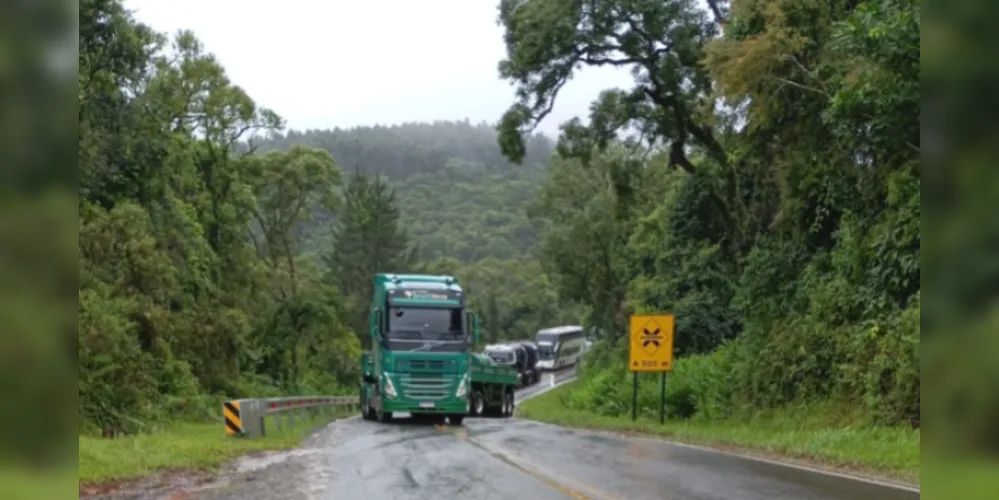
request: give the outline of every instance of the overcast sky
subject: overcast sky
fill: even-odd
[[[286,0],[280,1],[238,0],[124,0],[139,20],[164,33],[190,28],[210,52],[217,54],[233,81],[247,90],[256,103],[274,109],[288,121],[289,127],[298,129],[344,127],[414,121],[450,120],[497,121],[513,100],[513,88],[498,77],[497,64],[505,55],[501,28],[496,24],[498,0]],[[592,68],[581,72],[565,87],[552,114],[542,123],[541,130],[554,136],[560,123],[577,115],[586,117],[589,103],[605,88],[630,86],[631,79],[627,72]]]

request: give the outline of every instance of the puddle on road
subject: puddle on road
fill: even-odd
[[[235,476],[259,471],[275,465],[281,464],[293,458],[305,457],[319,453],[323,450],[314,448],[265,452],[238,458],[223,466],[218,476],[204,472],[180,471],[163,472],[141,479],[80,489],[80,499],[125,500],[178,500],[188,498],[195,493],[211,489],[222,488],[231,485]]]
[[[142,479],[98,486],[81,488],[79,498],[83,499],[122,500],[177,500],[189,497],[193,493],[208,489],[227,486],[231,483],[227,477],[216,478],[206,473],[177,471],[156,474]]]
[[[322,453],[323,449],[309,448],[301,449],[297,449],[280,451],[266,452],[260,454],[242,457],[238,458],[226,468],[228,472],[239,473],[244,473],[258,471],[287,461],[292,458],[305,457]]]

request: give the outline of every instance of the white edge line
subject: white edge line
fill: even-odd
[[[893,482],[885,481],[816,467],[741,453],[696,445],[665,440],[658,440],[680,447],[685,447],[702,451],[722,454],[744,459],[800,470],[813,473],[841,478],[888,488],[919,493],[921,488]],[[655,439],[643,437],[639,439],[650,441],[655,441]]]
[[[608,434],[618,438],[652,442],[697,450],[703,452],[720,454],[768,464],[783,467],[865,483],[892,489],[920,493],[920,488],[898,483],[885,481],[814,467],[742,453],[704,446],[685,443],[664,439],[642,436],[623,435],[619,432],[608,430],[584,429],[560,426],[544,422],[534,421],[544,426],[565,428],[576,431],[600,434]]]
[[[721,454],[743,459],[825,475],[879,486],[891,489],[920,493],[922,488],[898,483],[885,481],[819,468],[737,452],[679,442],[672,440],[641,436],[623,436],[618,432],[606,430],[583,429],[567,427],[563,427],[570,430],[598,433],[611,434],[619,438],[639,440],[666,444],[698,450],[704,452]],[[550,391],[576,379],[576,375],[571,375],[551,387],[547,387],[518,400],[525,401]],[[551,427],[562,427],[550,423],[534,421],[543,425]]]
[[[568,376],[564,379],[558,382],[553,386],[549,386],[545,387],[541,390],[534,392],[523,397],[517,399],[517,404],[524,401],[528,400],[540,395],[544,394],[561,386],[572,381],[576,380],[576,375],[573,374]]]

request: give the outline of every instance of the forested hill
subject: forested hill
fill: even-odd
[[[525,209],[544,178],[547,163],[554,150],[554,141],[540,134],[530,136],[525,142],[527,153],[523,165],[513,165],[500,153],[494,126],[485,123],[473,124],[467,121],[438,121],[431,123],[421,123],[325,130],[290,131],[253,139],[250,143],[257,153],[288,149],[298,144],[328,151],[343,170],[349,172],[359,168],[365,173],[384,175],[396,190],[402,225],[418,245],[421,257],[425,259],[451,257],[467,262],[489,257],[514,258],[528,254],[538,241],[538,233],[527,219]],[[316,226],[325,227],[324,217],[319,215]]]
[[[494,125],[483,123],[473,124],[467,121],[436,121],[432,123],[406,123],[387,126],[357,127],[346,129],[336,129],[277,132],[270,134],[265,138],[254,138],[251,142],[256,152],[262,153],[275,149],[285,150],[294,145],[304,145],[329,151],[338,163],[348,169],[360,164],[366,173],[381,174],[393,180],[404,180],[412,174],[442,172],[446,170],[450,160],[457,159],[472,165],[480,165],[488,170],[507,169],[513,166],[499,151]],[[525,167],[547,162],[554,148],[553,140],[537,133],[526,140]]]

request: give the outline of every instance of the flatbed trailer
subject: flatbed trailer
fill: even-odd
[[[495,363],[487,355],[473,352],[470,356],[471,378],[471,387],[469,416],[491,416],[505,418],[512,417],[515,409],[515,390],[518,385],[519,377],[516,368]]]

